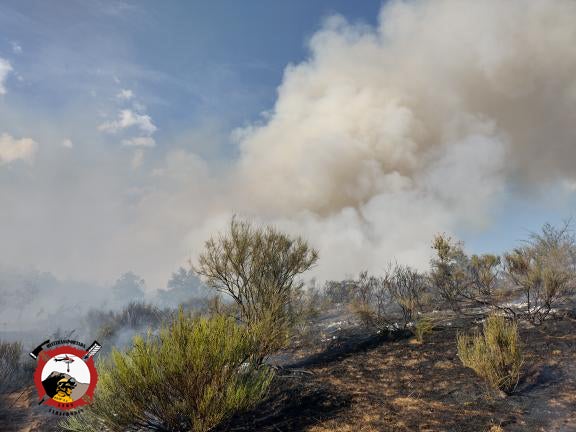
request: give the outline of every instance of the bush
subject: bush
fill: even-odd
[[[433,319],[428,317],[420,317],[416,322],[413,329],[415,337],[420,343],[424,342],[424,338],[433,331],[435,323]]]
[[[485,320],[482,334],[478,333],[471,335],[457,334],[457,341],[458,354],[464,366],[471,368],[480,376],[486,380],[489,385],[510,395],[515,389],[519,380],[523,361],[523,356],[520,344],[517,324],[506,320],[504,316],[491,315]]]
[[[104,312],[92,310],[88,314],[86,320],[90,329],[97,329],[96,338],[107,345],[118,345],[122,346],[129,342],[134,334],[138,331],[142,331],[148,328],[158,329],[164,321],[168,320],[174,316],[172,311],[168,310],[163,310],[153,305],[140,302],[131,302],[118,312]]]
[[[175,321],[168,327],[163,328],[158,336],[135,337],[132,348],[125,352],[113,351],[110,358],[99,364],[99,380],[93,403],[81,413],[66,420],[63,425],[64,430],[85,432],[154,430],[161,431],[207,431],[220,424],[233,414],[253,406],[264,397],[272,377],[272,372],[264,367],[256,368],[248,361],[256,347],[246,328],[235,324],[232,319],[219,316],[208,318],[190,318],[181,311]]]
[[[390,319],[392,314],[390,309],[391,303],[391,298],[389,289],[388,278],[369,276],[367,272],[362,272],[359,276],[358,280],[354,282],[354,289],[355,297],[351,304],[352,311],[366,327],[367,327],[387,332],[390,328],[394,326],[394,321]]]
[[[22,346],[19,342],[8,342],[0,341],[0,393],[5,393],[13,390],[17,388],[21,385],[21,381],[23,369],[21,364]]]
[[[353,311],[365,325],[382,330],[387,330],[393,327],[405,329],[412,324],[415,313],[422,311],[424,306],[428,301],[429,285],[425,276],[408,266],[397,265],[388,269],[384,277],[369,276],[366,272],[361,273],[359,278],[355,285],[356,298],[352,305]]]
[[[516,249],[512,252],[505,255],[506,274],[512,282],[515,288],[519,290],[525,302],[525,307],[518,312],[519,316],[527,319],[535,324],[539,324],[548,317],[553,308],[557,306],[574,294],[576,285],[576,241],[568,223],[560,228],[556,228],[548,224],[544,225],[541,233],[531,235],[530,241],[524,246]]]
[[[357,288],[357,282],[353,280],[344,280],[342,281],[326,281],[324,289],[324,294],[329,304],[334,305],[350,304],[355,300]]]
[[[261,352],[264,356],[283,346],[297,319],[294,312],[294,301],[304,283],[295,279],[314,265],[319,254],[300,238],[292,238],[271,227],[263,228],[254,228],[250,223],[239,221],[234,218],[231,222],[228,232],[207,241],[204,252],[200,255],[196,272],[204,279],[207,286],[231,297],[238,306],[238,319],[248,325],[258,328],[267,327],[273,331],[258,331],[263,339]]]
[[[469,276],[468,271],[469,259],[465,254],[463,250],[463,244],[443,235],[437,235],[433,241],[432,247],[435,252],[435,256],[431,261],[431,280],[440,298],[454,311],[459,312],[462,307],[462,295],[469,285]]]
[[[545,223],[540,233],[533,233],[525,244],[504,255],[503,259],[495,255],[468,256],[464,253],[462,244],[442,235],[436,237],[432,245],[436,255],[431,262],[431,279],[439,297],[454,311],[462,314],[467,307],[487,307],[516,319],[526,319],[538,325],[549,316],[553,309],[563,303],[576,292],[576,240],[568,222],[559,228]],[[523,301],[505,303],[506,298]]]
[[[405,329],[413,320],[415,313],[422,310],[426,300],[425,295],[428,290],[428,285],[425,277],[417,271],[407,266],[400,266],[398,265],[388,272],[386,279],[391,299],[401,311],[401,318]]]

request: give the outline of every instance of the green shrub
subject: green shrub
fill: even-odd
[[[420,317],[416,322],[413,329],[416,339],[421,343],[423,342],[425,337],[432,332],[434,327],[435,323],[433,319],[429,317]]]
[[[515,389],[520,377],[523,356],[520,344],[517,324],[506,320],[503,316],[491,315],[484,321],[483,332],[472,335],[457,334],[457,340],[458,354],[464,366],[471,368],[480,376],[486,380],[491,386],[510,395]]]
[[[62,426],[64,430],[85,432],[145,430],[170,431],[208,431],[235,413],[253,406],[264,397],[272,377],[272,372],[265,367],[257,368],[249,361],[255,350],[255,344],[246,327],[237,325],[233,320],[220,316],[209,318],[190,318],[181,311],[175,321],[168,327],[163,328],[157,336],[148,333],[147,338],[135,337],[132,348],[125,352],[113,351],[110,357],[99,365],[99,380],[93,403],[82,413],[67,419]]]

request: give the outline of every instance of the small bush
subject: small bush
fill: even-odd
[[[359,274],[359,278],[355,281],[354,299],[351,305],[351,309],[365,326],[382,331],[387,331],[395,326],[395,317],[392,310],[393,301],[390,290],[390,273],[388,270],[384,277],[378,277],[370,275],[365,271]]]
[[[458,354],[464,366],[471,368],[480,376],[486,380],[491,386],[504,392],[509,395],[514,391],[519,380],[523,360],[523,356],[520,344],[517,324],[506,320],[503,316],[491,315],[486,320],[483,327],[483,333],[477,333],[473,335],[458,334],[457,339]]]
[[[344,305],[352,303],[357,296],[358,285],[356,281],[352,280],[345,280],[341,281],[326,281],[324,289],[324,294],[327,300],[330,305]],[[362,273],[361,275],[368,273]]]
[[[365,272],[361,273],[355,284],[355,298],[351,305],[352,312],[356,314],[360,321],[369,328],[374,328],[384,332],[393,329],[406,329],[410,326],[416,313],[421,312],[429,301],[429,287],[426,277],[417,271],[407,266],[398,265],[394,266],[390,265],[383,277],[370,276]]]
[[[266,368],[256,368],[248,361],[255,351],[255,344],[246,327],[235,324],[233,320],[222,316],[192,319],[181,312],[169,327],[163,328],[158,336],[135,337],[133,347],[126,352],[113,351],[110,358],[99,365],[99,380],[94,402],[83,412],[66,420],[62,426],[64,430],[89,432],[138,430],[177,431],[208,431],[236,412],[251,407],[263,398],[271,381],[272,373]]]
[[[18,342],[8,342],[0,341],[0,393],[5,393],[20,387],[20,379],[22,376],[22,366],[20,361],[22,353],[22,345]]]
[[[469,285],[469,276],[467,271],[469,263],[469,259],[465,254],[463,250],[463,244],[452,239],[444,235],[437,235],[434,239],[432,245],[435,255],[431,261],[431,266],[430,277],[440,299],[451,309],[459,313],[462,307],[462,295],[464,291]]]
[[[420,343],[424,342],[425,337],[432,332],[434,327],[435,323],[433,319],[429,317],[420,317],[416,322],[413,330],[416,338]]]
[[[88,314],[86,320],[89,328],[97,330],[96,335],[97,339],[109,346],[112,345],[123,346],[130,342],[132,336],[137,332],[146,330],[148,328],[158,329],[162,323],[174,317],[174,312],[166,309],[161,309],[153,305],[141,302],[131,302],[121,310],[116,312],[104,312],[92,310]]]

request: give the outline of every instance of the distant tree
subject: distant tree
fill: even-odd
[[[145,280],[132,272],[127,272],[122,275],[115,283],[112,289],[114,297],[117,301],[124,303],[135,301],[142,300],[144,296],[144,292]]]
[[[21,318],[25,309],[29,307],[40,293],[40,286],[45,291],[50,291],[53,287],[52,281],[53,276],[46,274],[33,271],[29,273],[7,272],[0,273],[0,308],[14,312],[16,310],[19,318]]]
[[[435,251],[435,255],[431,261],[431,270],[430,274],[432,282],[439,296],[449,307],[455,311],[461,311],[464,300],[464,295],[470,287],[469,258],[464,252],[462,243],[453,240],[449,237],[442,235],[437,235],[433,241],[432,247]]]
[[[173,273],[167,284],[167,289],[158,291],[158,297],[161,303],[168,306],[176,306],[193,298],[205,297],[207,294],[201,281],[190,266],[189,270],[181,266],[177,271]]]
[[[539,324],[549,316],[553,309],[571,297],[576,291],[576,240],[569,221],[558,228],[546,223],[539,233],[532,233],[528,241],[512,251],[504,254],[503,258],[490,254],[466,256],[461,243],[444,236],[437,236],[432,245],[437,255],[432,259],[430,277],[438,295],[455,311],[463,313],[471,307],[488,307],[515,319],[520,318],[529,320],[535,324]],[[516,302],[504,301],[513,297]]]

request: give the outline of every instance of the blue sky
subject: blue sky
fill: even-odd
[[[366,1],[354,5],[348,1],[281,2],[257,1],[238,2],[230,1],[177,1],[171,2],[65,1],[54,3],[40,1],[4,1],[0,6],[0,23],[2,30],[1,54],[10,60],[22,81],[11,78],[11,84],[17,91],[10,92],[5,101],[41,115],[65,115],[79,103],[86,106],[88,116],[99,110],[106,110],[120,89],[127,88],[134,92],[158,126],[157,140],[167,146],[184,130],[200,127],[215,127],[229,129],[256,120],[260,112],[271,108],[284,69],[288,63],[302,61],[306,55],[306,41],[318,28],[324,17],[334,13],[341,13],[351,19],[375,23],[380,2]],[[222,149],[224,156],[233,149]]]
[[[335,34],[353,29],[360,34],[374,32],[379,23],[380,1],[319,0],[279,1],[259,0],[235,1],[139,1],[63,0],[58,2],[7,0],[0,2],[0,57],[11,64],[3,83],[5,94],[0,94],[0,135],[5,133],[13,146],[19,140],[30,139],[35,145],[20,142],[21,157],[0,165],[0,235],[5,239],[0,246],[0,264],[40,268],[67,277],[112,281],[123,270],[144,273],[158,261],[158,268],[147,277],[157,287],[186,254],[194,255],[196,250],[185,242],[194,224],[205,228],[220,217],[203,214],[204,197],[191,193],[206,182],[226,190],[216,179],[226,176],[242,153],[235,132],[240,128],[265,125],[278,99],[278,88],[285,80],[286,67],[306,63],[328,47],[311,54],[309,41],[334,14],[342,15],[348,24],[334,24]],[[530,194],[509,183],[500,197],[487,211],[489,221],[479,224],[454,224],[449,227],[475,251],[500,251],[511,246],[547,221],[556,223],[574,214],[574,195],[557,186]],[[176,210],[182,200],[196,200],[195,205],[183,204],[182,213],[166,215],[172,205]],[[205,199],[216,208],[226,207],[216,199]],[[25,151],[34,148],[33,160]]]
[[[107,134],[98,129],[103,124],[113,122],[123,108],[149,117],[156,130],[153,135],[156,146],[146,149],[145,166],[151,169],[173,149],[184,148],[208,160],[225,161],[237,157],[237,147],[230,139],[231,130],[259,119],[261,112],[271,108],[286,64],[303,60],[307,54],[306,42],[326,17],[334,13],[346,14],[350,19],[374,23],[380,2],[370,0],[354,6],[349,1],[281,2],[257,1],[177,1],[171,2],[70,0],[55,2],[17,0],[0,2],[0,57],[10,62],[12,69],[5,82],[6,92],[0,100],[0,132],[15,138],[31,138],[39,145],[33,168],[23,163],[13,163],[0,169],[1,195],[6,210],[2,226],[10,245],[4,244],[0,262],[12,266],[33,267],[79,278],[82,271],[67,272],[67,266],[101,237],[114,237],[131,223],[130,193],[148,183],[147,171],[131,171],[127,166],[128,149],[119,142],[139,133]],[[111,280],[120,270],[120,264],[111,272],[104,266],[102,279]],[[60,250],[53,249],[65,237]],[[123,90],[129,98],[121,99]]]

